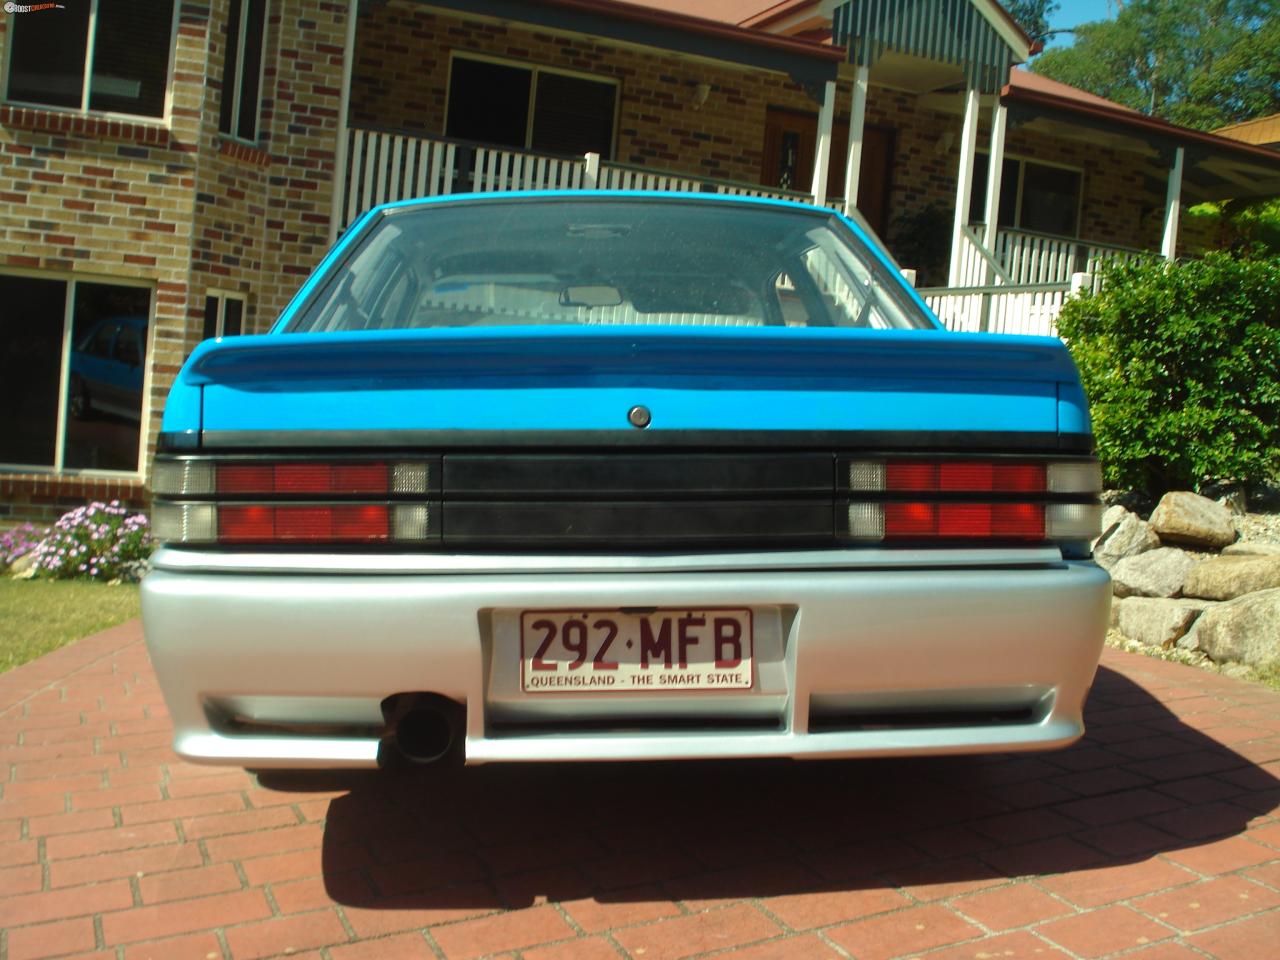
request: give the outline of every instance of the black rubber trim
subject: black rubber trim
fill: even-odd
[[[484,547],[496,544],[553,545],[559,548],[581,544],[678,548],[683,545],[766,546],[775,549],[783,545],[831,546],[834,542],[833,515],[827,498],[810,501],[619,501],[602,503],[577,501],[523,502],[492,502],[444,501],[442,509],[443,544],[448,548]]]
[[[189,452],[200,448],[200,436],[198,431],[192,430],[177,432],[160,432],[157,441],[157,452]]]
[[[620,499],[699,496],[717,498],[757,495],[778,496],[814,494],[830,496],[833,488],[834,454],[828,453],[695,454],[623,453],[612,452],[604,454],[487,454],[453,453],[443,457],[443,488],[451,497],[489,497],[497,499],[523,499],[531,497]]]
[[[204,431],[201,448],[208,450],[258,450],[262,449],[321,450],[333,448],[429,448],[435,451],[454,448],[480,449],[545,448],[574,449],[656,448],[739,448],[757,452],[771,449],[814,450],[882,448],[887,451],[924,449],[1002,453],[1018,451],[1059,451],[1091,454],[1095,445],[1091,434],[1061,434],[1054,432],[955,431],[865,431],[627,430],[560,431],[428,430]]]

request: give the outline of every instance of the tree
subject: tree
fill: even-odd
[[[1060,9],[1061,5],[1053,0],[1011,0],[1003,4],[1006,11],[1033,40],[1041,39],[1049,33],[1049,17]]]
[[[1203,130],[1280,111],[1280,0],[1134,0],[1121,6],[1115,19],[1077,26],[1073,46],[1047,52],[1036,59],[1031,68],[1042,75],[1076,86],[1145,113]]]

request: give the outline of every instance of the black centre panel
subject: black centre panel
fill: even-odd
[[[586,548],[617,547],[787,546],[830,545],[834,536],[835,458],[833,454],[620,454],[521,455],[446,454],[443,459],[442,531],[445,547],[462,548],[517,544],[533,547],[561,544]]]

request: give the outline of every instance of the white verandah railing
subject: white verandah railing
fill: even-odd
[[[351,127],[338,229],[343,230],[367,210],[379,204],[406,199],[463,192],[556,189],[668,190],[771,197],[811,203],[814,197],[808,193],[601,160],[597,154],[574,157],[554,156],[372,127]],[[1075,291],[1096,288],[1097,267],[1107,258],[1140,256],[1140,251],[1012,230],[1000,231],[994,252],[984,249],[977,228],[964,229],[959,286],[918,291],[949,330],[1056,335],[1056,319],[1065,300]],[[825,205],[839,209],[843,201],[828,199]]]
[[[764,196],[811,202],[808,194],[752,184],[603,161],[595,153],[579,157],[559,157],[440,138],[420,137],[400,131],[353,127],[349,131],[350,139],[339,230],[346,228],[364,212],[377,204],[418,197],[465,192],[554,189],[666,190]]]

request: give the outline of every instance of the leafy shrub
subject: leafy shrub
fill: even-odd
[[[137,571],[145,562],[153,547],[146,515],[132,514],[116,500],[109,503],[95,502],[64,514],[35,549],[36,575],[48,578],[113,580],[119,577],[138,579]]]
[[[1161,261],[1111,265],[1105,270],[1102,291],[1067,303],[1058,325],[1078,365],[1091,405],[1096,437],[1108,484],[1158,495],[1169,490],[1196,488],[1209,480],[1253,485],[1271,480],[1280,465],[1280,258],[1240,259],[1224,253],[1211,253],[1201,260],[1174,265]]]
[[[47,534],[47,530],[36,527],[30,523],[25,523],[20,526],[6,531],[0,535],[0,569],[7,567],[19,558],[32,551]]]
[[[1185,211],[1188,222],[1207,227],[1213,238],[1212,242],[1216,247],[1247,252],[1253,251],[1263,256],[1280,256],[1280,198],[1233,200],[1218,202],[1205,202],[1191,206]]]
[[[900,215],[890,224],[888,246],[901,267],[917,270],[916,286],[922,288],[946,283],[951,238],[952,218],[946,210],[937,204],[931,204],[917,211]]]

